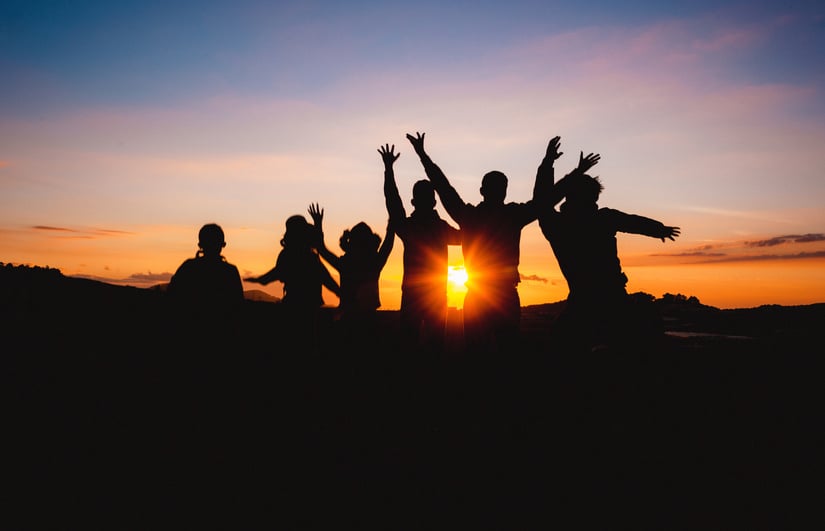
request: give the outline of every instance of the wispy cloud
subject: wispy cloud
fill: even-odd
[[[68,238],[91,239],[98,237],[115,237],[135,234],[130,232],[120,230],[95,228],[87,229],[75,229],[71,228],[42,225],[37,225],[30,227],[37,231],[41,231],[68,234]]]
[[[749,247],[769,247],[791,243],[808,243],[825,241],[825,234],[817,233],[810,233],[812,234],[798,235],[789,235],[774,237],[766,240],[746,241],[745,245]]]
[[[795,260],[814,259],[825,258],[825,250],[810,252],[803,252],[791,254],[770,254],[750,255],[728,256],[718,259],[707,260],[697,263],[742,262],[776,260]]]
[[[548,282],[548,279],[534,274],[530,275],[520,274],[520,279],[523,281],[533,281],[537,282],[546,283]]]
[[[722,257],[727,256],[727,254],[718,252],[714,253],[702,251],[692,251],[694,252],[671,253],[659,253],[653,254],[650,256],[661,257]]]
[[[812,244],[825,241],[825,233],[807,233],[795,235],[783,235],[757,240],[734,241],[706,244],[696,248],[676,253],[657,253],[649,256],[676,258],[697,258],[701,260],[691,260],[691,263],[699,263],[740,262],[774,260],[793,260],[816,259],[825,257],[825,249],[810,251],[802,251],[783,253],[770,253],[754,254],[752,249],[756,249],[772,247]]]

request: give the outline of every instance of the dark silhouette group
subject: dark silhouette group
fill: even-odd
[[[401,350],[437,356],[444,352],[447,317],[448,246],[461,246],[468,277],[463,309],[464,348],[467,354],[483,358],[517,349],[520,338],[521,302],[518,294],[521,231],[537,220],[565,277],[569,291],[563,312],[556,323],[560,344],[579,350],[617,349],[632,346],[638,332],[617,249],[616,232],[634,233],[671,241],[680,234],[680,229],[648,218],[597,205],[603,186],[599,178],[586,173],[600,161],[599,154],[581,152],[577,166],[560,180],[555,180],[554,163],[562,154],[558,135],[550,140],[536,174],[532,197],[524,202],[506,202],[508,177],[497,169],[483,174],[480,189],[482,201],[474,205],[465,201],[424,148],[424,132],[405,135],[421,162],[427,179],[415,181],[412,191],[412,211],[408,216],[396,184],[393,166],[400,155],[392,144],[384,144],[378,148],[384,167],[383,185],[388,221],[383,239],[363,220],[343,232],[338,242],[343,254],[337,255],[326,246],[323,231],[324,210],[315,202],[308,209],[312,224],[302,214],[288,217],[275,267],[262,275],[244,278],[248,282],[267,284],[273,281],[283,282],[283,306],[291,330],[313,337],[317,332],[318,311],[324,304],[321,290],[325,287],[339,298],[340,338],[351,346],[366,347],[376,331],[376,312],[381,307],[379,281],[397,237],[403,242],[403,268],[399,329]],[[226,244],[221,227],[211,222],[200,230],[197,257],[185,261],[173,276],[168,289],[170,296],[198,308],[231,308],[244,298],[238,267],[228,263],[221,253]],[[436,209],[436,193],[456,226],[441,218]],[[339,273],[337,282],[325,263]]]

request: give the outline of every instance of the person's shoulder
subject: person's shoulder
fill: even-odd
[[[227,261],[224,261],[220,263],[222,263],[222,267],[228,271],[233,272],[239,272],[238,267],[234,264]]]
[[[517,210],[530,209],[534,209],[536,206],[536,202],[532,199],[524,202],[510,201],[504,202],[499,208],[510,210],[519,209]]]
[[[188,258],[181,263],[177,270],[176,274],[185,271],[191,270],[199,265],[199,258]]]

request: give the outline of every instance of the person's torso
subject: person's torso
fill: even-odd
[[[380,269],[377,254],[364,257],[354,256],[350,253],[346,253],[340,259],[340,285],[341,291],[340,306],[345,309],[361,310],[376,309],[380,306],[379,289],[379,281]]]
[[[518,268],[520,257],[520,241],[522,228],[530,221],[525,211],[527,205],[512,203],[501,205],[487,205],[483,203],[467,210],[461,224],[462,236],[462,250],[470,284],[517,284],[519,280]]]
[[[281,279],[284,285],[284,303],[314,306],[323,305],[322,292],[323,279],[322,274],[322,264],[318,255],[310,250],[295,251],[284,249],[279,264],[281,271]]]
[[[617,249],[616,228],[608,212],[603,209],[584,214],[560,212],[553,215],[550,243],[571,292],[602,292],[623,287],[626,279],[622,271]]]
[[[238,302],[242,297],[238,271],[235,266],[224,261],[200,257],[186,260],[175,274],[172,280],[172,289],[174,297],[194,303],[200,303],[212,305]]]
[[[438,289],[446,289],[448,260],[448,246],[451,240],[450,235],[451,228],[444,220],[433,216],[411,216],[405,220],[403,227],[403,238],[399,235],[404,245],[403,254],[403,266],[402,289],[413,289],[417,287],[429,286]]]

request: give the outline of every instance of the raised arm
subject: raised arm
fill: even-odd
[[[407,217],[405,211],[398,189],[394,174],[393,164],[399,158],[400,154],[394,152],[395,146],[386,144],[378,149],[384,164],[384,192],[386,207],[389,217],[394,223]]]
[[[316,243],[316,247],[321,257],[336,269],[340,271],[340,258],[330,251],[325,244],[322,222],[323,222],[324,209],[320,207],[317,203],[314,203],[309,205],[308,212],[313,220],[313,224],[316,230],[316,235],[317,239]]]
[[[378,258],[379,270],[383,269],[389,257],[394,245],[395,235],[393,228],[393,220],[389,219],[387,224],[385,236],[378,251]]]
[[[560,145],[560,136],[555,136],[548,143],[545,155],[538,168],[534,185],[533,194],[533,199],[540,208],[551,207],[557,202],[552,202],[552,193],[554,185],[554,163],[563,153],[559,151]]]
[[[421,133],[417,132],[414,137],[411,133],[405,136],[410,142],[421,161],[427,177],[432,183],[441,200],[443,206],[450,216],[460,225],[462,221],[464,209],[466,205],[457,192],[451,185],[441,169],[434,163],[426,152],[424,146],[424,141],[425,133]]]
[[[320,269],[321,279],[322,285],[325,287],[340,299],[340,287],[338,283],[332,276],[327,268],[324,264],[319,261],[318,265]]]
[[[545,199],[544,207],[554,207],[565,197],[570,182],[578,176],[586,175],[587,171],[596,165],[600,159],[600,154],[591,153],[584,157],[583,150],[580,154],[579,162],[576,168],[559,180],[552,188],[551,192]]]

